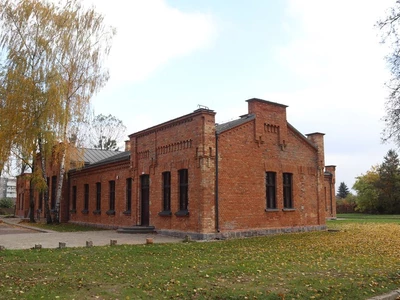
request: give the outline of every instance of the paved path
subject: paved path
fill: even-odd
[[[146,238],[153,238],[154,243],[168,243],[181,242],[182,239],[156,234],[124,234],[118,233],[114,230],[89,231],[83,232],[58,232],[47,230],[39,230],[33,227],[29,227],[26,223],[18,224],[18,219],[12,218],[14,219],[0,219],[0,246],[4,246],[7,249],[27,249],[35,247],[35,245],[40,244],[44,248],[59,248],[59,242],[66,243],[66,247],[86,247],[86,241],[91,241],[95,247],[96,246],[110,245],[110,240],[116,240],[118,245],[121,244],[146,244]]]

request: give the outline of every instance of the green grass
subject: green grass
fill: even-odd
[[[287,234],[265,237],[209,242],[142,245],[127,245],[85,248],[46,249],[36,250],[8,250],[0,251],[0,298],[37,299],[43,298],[48,299],[138,299],[364,299],[396,289],[400,288],[400,225],[392,223],[351,223],[334,221],[337,232],[319,232]]]
[[[352,222],[361,223],[399,223],[400,225],[400,215],[383,215],[369,214],[353,213],[349,213],[347,214],[337,214],[337,216],[338,220],[333,220],[333,222],[340,221]],[[332,222],[328,222],[329,225]]]
[[[106,229],[92,226],[85,226],[76,224],[66,223],[55,223],[51,224],[37,223],[26,223],[25,225],[39,228],[43,229],[56,231],[61,232],[68,232],[89,231],[93,231],[104,230]]]

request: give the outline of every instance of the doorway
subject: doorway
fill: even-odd
[[[141,196],[141,225],[144,226],[149,226],[149,175],[141,175],[140,178],[140,182],[141,188],[140,186]]]

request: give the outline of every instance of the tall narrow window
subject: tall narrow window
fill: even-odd
[[[43,191],[40,191],[39,194],[39,198],[38,209],[41,211],[43,208],[43,201],[44,195]]]
[[[96,184],[96,208],[95,213],[100,213],[101,209],[101,184],[102,183],[98,182]]]
[[[74,186],[72,188],[72,210],[75,211],[76,211],[77,197],[77,188],[78,187]]]
[[[89,205],[89,184],[84,184],[84,210],[82,212],[84,213],[88,213]]]
[[[114,213],[115,209],[115,181],[109,181],[109,211],[110,213]]]
[[[284,208],[289,208],[289,209],[293,208],[292,188],[292,174],[290,173],[283,173],[283,192]]]
[[[56,202],[57,184],[57,176],[52,176],[51,181],[51,208],[53,211],[56,207],[55,208]]]
[[[170,212],[171,208],[171,173],[169,172],[163,172],[162,174],[163,202],[163,212]]]
[[[267,209],[276,209],[276,173],[274,172],[266,172],[266,205]]]
[[[129,212],[131,211],[132,193],[132,180],[131,178],[127,178],[126,181],[126,211]]]
[[[182,169],[178,171],[179,179],[179,207],[180,211],[187,211],[188,209],[188,169]]]

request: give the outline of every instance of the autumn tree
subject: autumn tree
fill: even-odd
[[[62,8],[55,18],[55,29],[61,34],[57,45],[59,50],[56,54],[56,65],[61,83],[59,94],[63,109],[63,115],[59,123],[61,136],[60,137],[60,171],[57,190],[56,205],[59,206],[61,199],[63,180],[68,165],[65,163],[68,155],[68,139],[73,133],[70,128],[76,128],[75,124],[81,122],[89,106],[89,102],[92,96],[104,86],[108,80],[109,76],[108,70],[103,65],[104,59],[108,56],[111,46],[111,40],[115,33],[115,30],[105,25],[103,16],[97,13],[94,8],[84,9],[78,0],[72,0],[67,2],[66,6]]]
[[[350,192],[348,187],[347,186],[344,182],[341,182],[338,188],[337,197],[341,199],[343,199],[347,197],[347,196]]]
[[[392,8],[389,11],[385,18],[378,21],[376,26],[378,27],[381,32],[382,38],[382,42],[387,44],[392,51],[387,55],[386,59],[390,70],[391,76],[390,80],[386,84],[389,89],[389,96],[385,106],[385,128],[383,132],[383,140],[386,141],[393,140],[396,144],[400,146],[400,1],[395,1]]]
[[[0,91],[1,102],[0,113],[0,126],[1,162],[7,162],[11,154],[17,157],[21,165],[28,166],[33,170],[30,177],[32,191],[34,187],[46,189],[45,179],[47,175],[34,166],[35,155],[38,151],[43,152],[41,156],[45,158],[48,148],[54,143],[55,137],[53,133],[58,118],[57,111],[58,107],[54,93],[57,85],[56,75],[51,67],[52,61],[51,55],[52,49],[50,41],[55,40],[57,33],[48,25],[52,20],[53,5],[45,2],[35,1],[12,1],[0,0],[0,46],[1,50]],[[30,220],[34,222],[34,200],[32,192],[30,202]]]
[[[400,163],[398,155],[394,150],[389,150],[387,154],[384,158],[383,163],[379,166],[378,170],[379,178],[378,187],[380,190],[380,194],[379,203],[382,208],[382,212],[391,214],[396,213],[400,213]]]
[[[376,213],[379,209],[379,200],[380,192],[377,186],[379,181],[379,175],[376,167],[372,167],[371,169],[364,174],[360,176],[356,177],[356,180],[352,188],[357,192],[357,196],[356,200],[357,204],[357,210],[361,212],[372,213]]]
[[[0,133],[0,158],[3,163],[11,153],[17,156],[32,168],[31,184],[47,192],[46,175],[46,167],[50,158],[61,165],[58,183],[56,203],[60,203],[63,178],[68,165],[71,149],[68,139],[73,133],[73,128],[77,128],[76,124],[83,120],[90,98],[108,81],[108,72],[101,64],[109,52],[111,40],[115,32],[112,28],[105,26],[101,15],[97,14],[93,8],[84,9],[78,0],[73,0],[55,5],[49,1],[29,0],[0,0],[0,45],[2,52],[0,56]],[[51,219],[48,209],[48,199],[45,194],[45,208],[49,223]],[[35,163],[37,152],[40,158],[39,169]]]
[[[385,213],[389,214],[400,213],[400,161],[397,153],[393,150],[389,150],[382,164],[374,167],[365,174],[357,177],[353,189],[357,191],[357,209],[362,212],[375,213]]]

